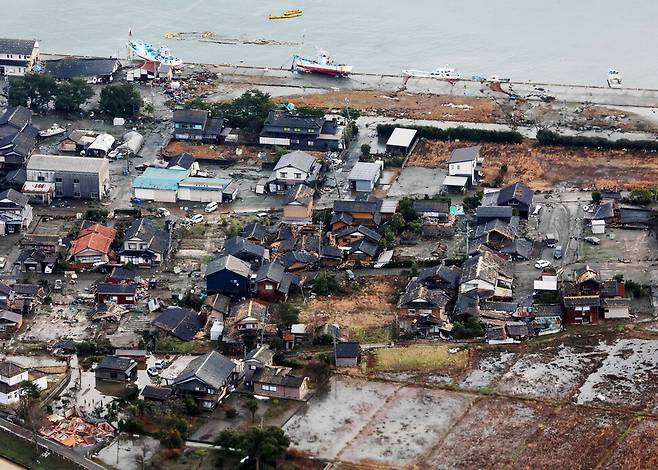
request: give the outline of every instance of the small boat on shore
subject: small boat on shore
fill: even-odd
[[[55,123],[49,128],[45,130],[43,130],[39,132],[39,136],[43,138],[51,137],[53,136],[62,134],[66,132],[66,129],[60,126],[59,124]]]
[[[337,64],[333,58],[329,56],[327,52],[323,51],[319,51],[317,59],[309,59],[296,55],[293,58],[292,70],[297,71],[301,71],[309,73],[317,73],[337,77],[347,77],[352,71],[352,66],[343,64]]]
[[[407,77],[422,78],[434,78],[452,80],[457,80],[461,78],[461,74],[455,71],[455,69],[447,66],[443,68],[437,68],[430,72],[417,70],[403,70],[402,74]]]
[[[607,80],[608,86],[611,88],[621,88],[622,86],[622,79],[621,75],[619,71],[615,69],[611,69],[608,71]]]
[[[295,9],[291,10],[288,10],[279,15],[270,15],[269,18],[270,20],[279,19],[288,19],[298,17],[303,15],[303,10],[299,9]]]

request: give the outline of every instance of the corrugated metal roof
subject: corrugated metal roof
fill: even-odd
[[[27,170],[46,171],[60,171],[82,173],[90,173],[97,174],[105,168],[109,167],[108,161],[103,158],[79,157],[75,156],[47,155],[42,155],[39,154],[31,156],[27,164]]]
[[[383,162],[380,161],[376,162],[356,162],[351,171],[348,178],[350,181],[359,180],[369,181],[375,183],[379,177],[383,168]]]
[[[465,187],[468,182],[468,177],[456,176],[446,176],[443,182],[443,186],[448,186]]]
[[[148,167],[144,173],[136,178],[133,183],[133,188],[150,189],[177,190],[179,182],[186,178],[187,174],[187,170],[181,170],[165,168],[158,168]]]
[[[418,131],[414,129],[400,128],[395,128],[393,132],[389,138],[386,144],[388,146],[405,147],[405,148],[410,146]]]

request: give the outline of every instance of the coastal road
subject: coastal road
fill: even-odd
[[[412,93],[427,93],[443,95],[486,97],[492,94],[486,83],[470,79],[464,79],[452,82],[434,78],[409,78],[406,82],[403,76],[397,75],[353,73],[349,79],[337,79],[329,77],[295,73],[287,69],[227,65],[211,66],[211,70],[222,74],[221,80],[228,83],[249,83],[255,86],[271,86],[280,88],[281,94],[285,94],[285,88],[296,89],[288,94],[303,94],[336,89],[396,91],[403,88]],[[527,81],[505,83],[501,84],[503,91],[533,100],[540,101],[542,96],[552,96],[556,101],[583,102],[604,105],[644,107],[658,107],[658,89],[649,89],[629,88],[613,89],[601,86],[593,86],[545,83]],[[506,94],[495,92],[501,99]]]

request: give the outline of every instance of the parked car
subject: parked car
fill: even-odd
[[[54,283],[54,290],[58,292],[61,292],[63,287],[63,283],[61,279],[56,279]]]
[[[219,206],[217,202],[210,202],[210,203],[206,205],[205,210],[206,213],[211,213],[218,209]]]
[[[584,241],[591,244],[596,245],[600,245],[601,241],[598,237],[593,236],[589,236],[584,238]]]
[[[551,233],[547,233],[544,242],[545,246],[550,247],[555,247],[557,243],[558,239],[557,239],[556,235],[555,235]]]
[[[0,269],[4,269],[6,266],[6,258],[4,257],[0,257]]]
[[[553,257],[557,260],[561,259],[563,255],[563,249],[561,245],[557,245],[559,246],[556,246],[553,253]]]
[[[169,210],[165,208],[161,207],[159,208],[157,208],[157,213],[163,217],[169,217],[171,214]]]
[[[157,360],[155,363],[155,367],[157,370],[161,370],[165,368],[168,364],[169,363],[165,360],[160,359],[162,360]]]
[[[159,376],[160,373],[158,369],[154,367],[151,367],[147,368],[147,373],[149,376],[153,376],[155,377]]]
[[[204,216],[201,214],[195,214],[190,218],[190,222],[193,224],[196,224],[203,223],[205,219],[204,220]]]
[[[552,265],[551,264],[549,261],[545,260],[538,260],[536,264],[535,262],[535,268],[540,269],[544,269]]]

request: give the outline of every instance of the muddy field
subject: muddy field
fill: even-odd
[[[658,154],[636,151],[610,150],[602,151],[590,149],[553,147],[536,147],[526,144],[482,144],[481,154],[484,158],[484,167],[485,181],[494,181],[503,163],[509,168],[505,178],[506,183],[520,181],[537,190],[550,190],[558,184],[580,188],[596,187],[601,189],[610,188],[628,188],[653,186],[658,178]],[[447,161],[451,151],[456,148],[467,146],[469,144],[438,141],[430,141],[423,139],[416,148],[407,165],[434,168],[447,168]]]
[[[341,90],[320,94],[280,98],[276,101],[285,102],[291,102],[297,106],[301,105],[321,107],[327,109],[340,109],[345,107],[345,99],[349,100],[350,107],[381,116],[417,119],[431,119],[435,120],[491,123],[499,121],[499,113],[495,104],[487,98],[422,94],[413,94],[405,92],[389,93],[374,90],[360,91]]]
[[[365,340],[380,341],[386,338],[379,338],[384,330],[390,330],[395,317],[395,301],[400,291],[406,286],[407,278],[398,276],[362,278],[358,281],[363,283],[357,291],[347,295],[319,297],[312,299],[300,314],[300,321],[313,325],[321,325],[327,323],[337,323],[343,328],[347,328],[352,336],[360,337]]]
[[[283,427],[292,440],[291,448],[314,456],[339,462],[338,468],[430,468],[453,469],[535,468],[540,469],[655,468],[658,423],[652,419],[642,420],[632,413],[569,405],[559,402],[547,403],[409,386],[401,386],[380,382],[368,382],[346,377],[334,377],[330,382],[328,389],[314,397],[299,414],[294,417]]]

